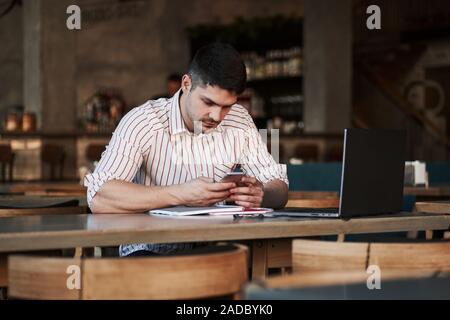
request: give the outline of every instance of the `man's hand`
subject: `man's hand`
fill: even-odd
[[[189,206],[210,206],[226,199],[230,196],[230,189],[235,187],[237,185],[233,182],[225,183],[214,183],[212,179],[200,177],[184,184],[173,186],[176,189],[174,194],[178,199],[179,204]]]
[[[228,200],[234,201],[237,205],[245,207],[261,207],[264,195],[264,187],[262,183],[255,178],[246,176],[241,179],[240,184],[244,186],[235,187],[230,190],[231,194]]]

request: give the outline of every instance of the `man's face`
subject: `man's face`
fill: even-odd
[[[232,105],[236,103],[237,99],[237,95],[234,93],[216,86],[212,86],[208,85],[204,87],[198,85],[192,90],[183,90],[183,94],[186,94],[186,114],[189,119],[187,125],[196,132],[206,133],[211,130],[217,127],[230,110]]]

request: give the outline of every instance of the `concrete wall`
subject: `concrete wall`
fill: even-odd
[[[85,101],[98,89],[108,87],[120,89],[129,104],[138,105],[146,101],[153,95],[165,92],[165,79],[170,72],[185,72],[189,63],[189,45],[185,28],[202,23],[228,23],[238,16],[252,17],[279,14],[303,15],[303,0],[262,1],[252,0],[223,0],[215,1],[213,6],[209,0],[195,0],[191,1],[171,0],[136,1],[133,5],[137,8],[138,13],[134,15],[130,8],[131,14],[117,18],[112,11],[113,18],[104,20],[100,19],[94,20],[90,18],[95,10],[101,10],[103,6],[92,6],[88,0],[77,1],[82,10],[88,11],[88,20],[76,34],[77,39],[76,52],[77,69],[76,74],[78,112]]]
[[[165,77],[172,72],[185,72],[189,62],[189,47],[185,27],[203,23],[228,23],[238,16],[252,17],[257,16],[303,14],[303,0],[216,0],[213,6],[209,0],[193,0],[188,2],[179,0],[140,0],[118,5],[118,1],[66,0],[39,0],[41,4],[40,8],[42,33],[41,42],[41,58],[43,81],[41,122],[43,131],[71,131],[77,128],[76,119],[81,113],[83,104],[96,90],[104,88],[117,88],[122,92],[128,104],[139,105],[154,95],[165,91]],[[23,23],[24,7],[17,7],[0,21],[0,42],[2,46],[0,53],[0,111],[7,106],[15,104],[23,104]],[[82,29],[78,31],[71,31],[66,28],[66,7],[70,4],[78,4],[82,12]]]

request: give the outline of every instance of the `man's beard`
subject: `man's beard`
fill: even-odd
[[[188,96],[188,98],[186,104],[187,108],[186,109],[187,115],[192,123],[193,123],[194,129],[194,133],[204,133],[209,130],[213,129],[218,126],[220,122],[217,122],[212,119],[208,117],[203,118],[198,120],[196,120],[195,115],[191,113],[191,109],[192,103]]]

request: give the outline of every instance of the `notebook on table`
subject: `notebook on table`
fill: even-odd
[[[220,215],[232,215],[236,214],[243,215],[254,215],[266,213],[274,211],[273,209],[267,208],[245,208],[240,206],[228,205],[216,205],[218,206],[204,207],[198,207],[178,206],[166,208],[157,209],[148,211],[151,214],[173,216],[182,216],[205,215],[211,215],[215,216]]]

